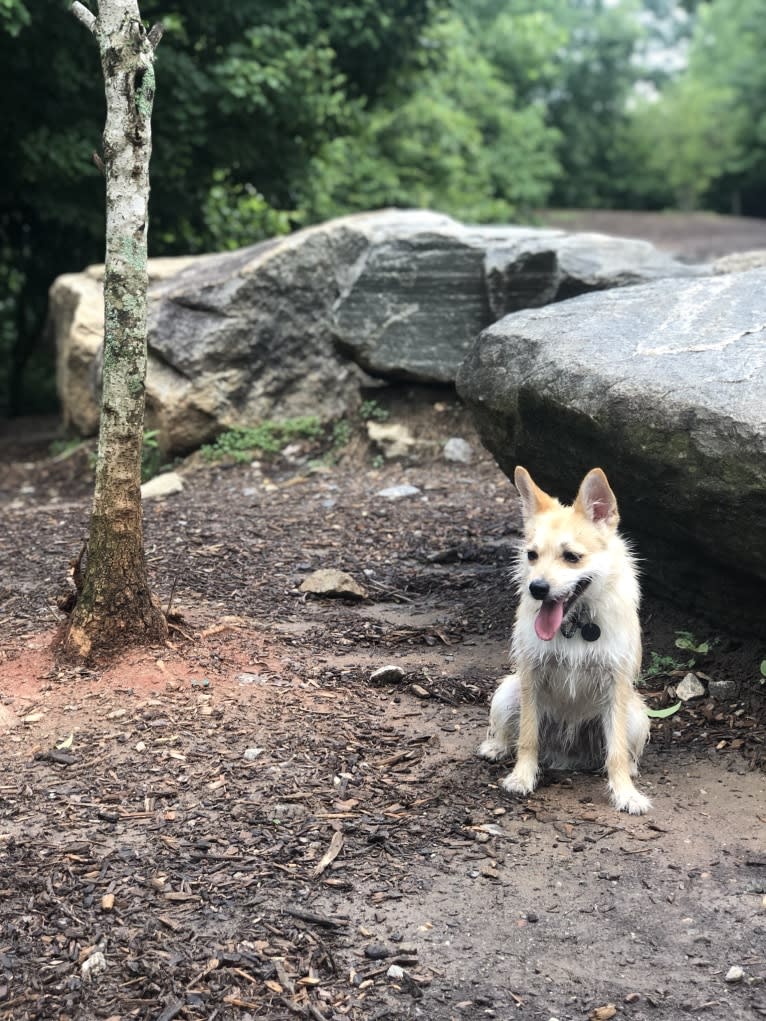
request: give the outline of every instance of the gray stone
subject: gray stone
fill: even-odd
[[[367,958],[373,960],[382,960],[391,955],[392,952],[390,948],[384,944],[380,943],[371,943],[364,948],[364,953]]]
[[[736,698],[739,694],[740,686],[735,680],[731,679],[720,680],[718,679],[712,679],[708,681],[708,694],[717,700],[728,700]]]
[[[483,441],[510,477],[517,462],[527,465],[538,483],[566,500],[572,497],[585,471],[595,465],[603,466],[616,492],[626,530],[639,532],[638,551],[650,561],[641,572],[646,583],[704,613],[722,615],[739,630],[763,632],[762,585],[766,577],[766,402],[763,389],[766,362],[766,269],[742,273],[653,283],[582,296],[563,303],[508,316],[479,335],[457,377],[458,390],[471,409]]]
[[[499,244],[488,251],[485,266],[490,311],[493,321],[519,309],[538,307],[571,298],[586,293],[671,277],[699,275],[700,268],[681,264],[646,241],[611,237],[593,233],[565,234],[541,231],[537,237],[522,237],[510,244]]]
[[[445,442],[442,453],[445,460],[452,462],[466,464],[470,464],[473,459],[473,451],[471,445],[465,440],[459,437],[451,437]]]
[[[705,686],[699,680],[694,673],[688,672],[676,687],[676,696],[682,701],[687,701],[704,696],[706,692]]]
[[[267,418],[315,414],[325,421],[344,414],[360,403],[360,387],[370,376],[451,384],[474,336],[500,314],[524,305],[555,301],[583,291],[631,283],[658,275],[685,275],[696,272],[640,242],[525,227],[467,227],[443,215],[423,210],[388,210],[347,217],[234,252],[201,257],[181,263],[150,261],[147,428],[157,428],[164,452],[181,452],[194,448],[227,428],[250,425]],[[51,292],[51,315],[58,351],[58,384],[65,420],[87,434],[95,431],[98,418],[98,352],[103,332],[101,267],[92,267],[87,273],[58,278]]]
[[[741,966],[735,965],[729,968],[724,979],[726,983],[733,984],[743,981],[745,974],[744,970]]]
[[[421,494],[421,490],[415,486],[407,484],[401,484],[381,489],[376,495],[390,501],[394,501],[414,497]]]
[[[336,569],[320,569],[309,575],[300,586],[300,592],[324,596],[354,598],[363,599],[367,597],[365,589],[357,583],[353,577],[347,573]]]
[[[372,672],[370,676],[370,681],[374,684],[380,684],[395,683],[404,677],[404,670],[399,666],[390,664],[381,667]]]
[[[87,982],[93,981],[98,975],[106,971],[108,966],[105,956],[102,951],[97,950],[84,960],[81,966],[81,975],[83,980]]]
[[[99,354],[103,339],[104,321],[103,288],[104,265],[94,265],[79,273],[62,275],[55,280],[49,291],[48,328],[56,347],[56,367],[57,389],[61,401],[64,424],[77,430],[84,435],[91,435],[97,432],[99,415]],[[159,283],[197,261],[195,257],[154,258],[148,261],[149,295],[151,303],[154,289]]]
[[[258,684],[265,683],[266,679],[263,675],[255,673],[244,672],[237,675],[235,679],[240,685]]]
[[[166,472],[156,476],[141,485],[141,497],[146,500],[165,497],[182,491],[184,487],[183,480],[179,474],[175,472]]]
[[[250,747],[244,750],[243,757],[246,761],[255,761],[263,753],[264,749],[257,747]]]

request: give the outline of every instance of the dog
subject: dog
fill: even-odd
[[[573,506],[564,505],[538,487],[524,467],[516,467],[514,481],[520,497],[525,537],[516,572],[520,600],[515,621],[511,652],[515,672],[503,678],[491,701],[489,730],[478,754],[494,762],[516,749],[515,768],[502,782],[504,790],[526,796],[536,788],[541,764],[553,769],[606,770],[613,805],[619,810],[636,815],[647,813],[651,803],[634,785],[639,760],[650,733],[644,701],[634,688],[641,664],[641,638],[638,612],[640,593],[634,557],[617,529],[619,518],[617,503],[604,472],[598,467],[585,474]]]

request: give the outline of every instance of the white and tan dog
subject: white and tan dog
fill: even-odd
[[[478,751],[485,759],[498,760],[516,748],[516,765],[501,785],[508,791],[525,796],[535,789],[541,764],[556,769],[606,769],[613,803],[619,810],[641,815],[649,809],[650,801],[636,789],[632,778],[638,773],[638,761],[650,734],[643,700],[634,688],[641,664],[641,642],[638,612],[640,593],[633,558],[617,530],[619,518],[616,500],[603,471],[597,467],[585,475],[573,506],[565,506],[539,488],[524,468],[516,467],[514,480],[521,499],[526,538],[516,573],[520,596],[512,644],[513,674],[503,678],[492,700],[488,735]]]

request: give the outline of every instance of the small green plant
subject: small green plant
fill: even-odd
[[[698,642],[693,633],[686,631],[676,631],[676,635],[675,646],[680,649],[701,656],[706,656],[710,651],[716,640],[710,640]]]
[[[316,439],[322,436],[323,428],[318,418],[314,416],[305,416],[281,421],[266,421],[254,427],[242,427],[229,430],[219,435],[214,443],[205,445],[201,448],[202,455],[207,461],[232,460],[239,462],[249,462],[258,454],[277,454],[292,442],[301,439]]]
[[[366,421],[371,420],[381,422],[388,420],[390,416],[390,412],[373,399],[363,401],[360,407],[359,412],[361,418]]]
[[[340,419],[334,423],[332,431],[332,447],[337,450],[348,445],[351,439],[353,432],[352,424],[346,419]]]
[[[661,655],[653,650],[649,652],[650,662],[641,675],[641,681],[645,682],[658,677],[667,676],[676,671],[693,669],[697,663],[697,658],[706,656],[716,644],[717,639],[710,639],[703,641],[698,641],[692,632],[680,630],[675,632],[676,636],[674,643],[675,647],[684,652],[692,654],[690,658],[682,660],[670,655]]]
[[[49,447],[49,456],[52,458],[64,459],[82,446],[83,442],[82,438],[74,437],[62,439],[52,441]]]
[[[642,681],[647,681],[659,677],[668,675],[675,671],[683,669],[693,665],[693,661],[688,662],[682,662],[672,656],[664,655],[659,655],[656,651],[650,650],[650,663],[641,676]]]
[[[141,466],[141,482],[145,482],[156,476],[162,469],[164,459],[158,441],[159,430],[145,430],[143,436]]]

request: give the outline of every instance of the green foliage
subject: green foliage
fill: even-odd
[[[49,446],[49,456],[52,458],[64,459],[80,448],[83,444],[83,440],[78,437],[71,437],[69,438],[64,438],[52,441]]]
[[[672,656],[668,655],[660,655],[654,650],[650,650],[650,661],[648,667],[642,672],[641,679],[642,683],[661,677],[665,677],[676,671],[689,668],[693,665],[694,661],[683,662]]]
[[[627,131],[623,137],[624,151],[633,160],[626,191],[636,204],[692,209],[710,205],[725,212],[740,210],[766,216],[766,66],[762,56],[766,50],[766,0],[714,0],[697,5],[688,63],[681,74],[667,81],[660,94],[636,103]]]
[[[374,399],[370,399],[362,401],[359,411],[360,417],[366,421],[373,421],[382,422],[387,421],[390,416],[388,409],[384,408]]]
[[[254,427],[233,429],[220,434],[213,444],[205,445],[201,448],[202,455],[207,461],[232,460],[236,462],[248,462],[258,455],[276,455],[290,443],[300,439],[319,439],[325,430],[317,417],[309,416],[279,421],[266,421]]]
[[[553,72],[555,83],[549,102],[549,116],[563,137],[558,152],[562,170],[553,198],[554,204],[573,207],[613,206],[615,185],[622,172],[619,140],[627,119],[627,100],[642,71],[633,58],[641,33],[637,4],[623,0],[608,6],[600,0],[577,0],[568,4],[547,4],[557,10],[558,22],[566,30],[566,39],[554,58]]]
[[[218,170],[213,173],[211,186],[204,201],[203,210],[204,226],[211,248],[218,250],[230,250],[252,244],[254,239],[273,237],[289,233],[291,229],[291,214],[272,208],[261,193],[250,183],[239,183],[232,181],[229,171]],[[292,219],[298,219],[298,214],[293,212]]]
[[[715,640],[698,641],[691,632],[681,630],[676,632],[675,646],[682,650],[691,652],[699,656],[706,656],[710,651],[711,647],[715,644]]]
[[[651,718],[665,719],[675,714],[682,707],[682,702],[678,702],[664,708],[656,709],[647,708],[646,711],[647,716]]]
[[[165,467],[163,454],[159,446],[158,438],[159,430],[145,430],[143,434],[141,465],[141,482],[145,482],[157,475]]]
[[[643,102],[635,108],[629,130],[634,151],[639,160],[640,171],[633,183],[634,192],[651,201],[685,210],[700,208],[713,182],[739,167],[742,161],[741,125],[742,112],[734,108],[734,91],[687,76],[667,87],[660,102]]]
[[[15,37],[30,20],[30,14],[25,4],[20,0],[0,0],[0,30],[6,30],[10,36]]]
[[[689,659],[680,659],[672,655],[660,655],[654,650],[649,651],[649,664],[643,671],[640,679],[642,683],[661,677],[666,677],[675,672],[692,669],[697,664],[698,658],[707,656],[716,645],[717,639],[698,640],[693,633],[683,630],[677,630],[674,642],[675,648],[692,655]]]
[[[390,206],[437,208],[471,222],[508,221],[519,208],[528,208],[544,202],[559,168],[553,152],[559,135],[545,123],[545,108],[537,102],[519,102],[513,83],[483,50],[486,28],[454,15],[441,18],[428,32],[424,41],[432,63],[402,82],[372,111],[359,112],[352,131],[331,139],[314,158],[303,200],[310,219],[324,219],[350,210]]]
[[[315,155],[332,139],[349,131],[364,109],[420,59],[421,30],[431,17],[431,0],[220,0],[214,5],[141,0],[141,12],[148,24],[162,19],[166,31],[157,53],[150,239],[151,255],[203,252],[255,242],[303,223],[308,215],[299,205]],[[8,99],[0,125],[4,167],[0,215],[0,410],[15,412],[52,399],[52,351],[39,347],[49,285],[59,273],[78,270],[104,257],[104,180],[91,162],[91,152],[100,148],[104,119],[104,89],[97,47],[85,29],[70,13],[70,0],[0,0],[0,88]],[[47,389],[28,373],[37,350]]]
[[[353,434],[353,425],[346,419],[339,419],[333,424],[332,433],[332,448],[336,451],[341,449],[349,444]]]

